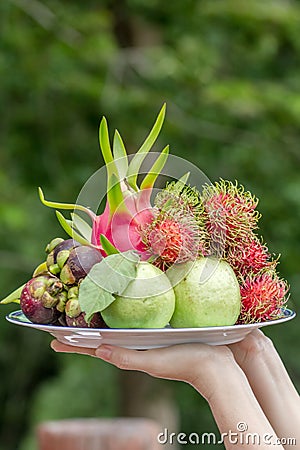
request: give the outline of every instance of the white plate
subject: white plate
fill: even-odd
[[[169,327],[157,329],[104,329],[81,328],[47,325],[35,324],[29,321],[21,311],[15,311],[11,313],[6,317],[8,321],[15,324],[48,332],[61,342],[70,345],[92,348],[96,348],[101,344],[108,344],[136,349],[146,349],[162,347],[184,343],[193,343],[198,342],[213,345],[224,345],[240,341],[244,339],[246,335],[255,329],[269,325],[273,325],[289,321],[295,317],[296,313],[286,308],[283,312],[283,317],[275,320],[252,324],[198,328],[173,328]]]

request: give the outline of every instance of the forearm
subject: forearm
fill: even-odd
[[[262,410],[253,393],[246,377],[240,368],[235,364],[230,362],[217,371],[211,378],[214,388],[213,394],[207,399],[225,444],[227,450],[235,450],[238,448],[242,448],[254,450],[261,450],[270,449],[270,441],[275,442],[276,436],[275,432]],[[282,445],[276,445],[276,449],[283,449]],[[196,380],[194,387],[199,391]]]
[[[250,349],[247,356],[239,360],[239,356],[237,353],[237,359],[239,363],[246,375],[253,391],[264,412],[272,424],[278,436],[285,438],[294,438],[299,446],[300,440],[300,434],[299,430],[300,418],[300,399],[298,394],[290,379],[286,370],[278,354],[271,341],[261,334],[259,344]],[[295,442],[290,445],[286,445],[285,449],[295,449]]]

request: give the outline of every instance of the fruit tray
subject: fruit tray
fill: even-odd
[[[278,269],[280,256],[270,251],[259,231],[259,221],[262,215],[258,210],[258,198],[236,181],[220,179],[213,182],[196,166],[183,158],[170,154],[168,145],[159,153],[152,151],[164,121],[166,105],[163,105],[150,132],[141,146],[135,153],[128,154],[120,134],[116,130],[112,143],[106,118],[102,118],[99,128],[99,144],[105,164],[86,181],[74,204],[46,200],[42,188],[37,189],[43,205],[56,210],[56,217],[69,239],[55,237],[46,245],[44,258],[27,282],[3,299],[0,304],[19,303],[21,310],[8,314],[7,319],[15,324],[48,332],[60,341],[69,345],[95,348],[103,343],[139,349],[145,349],[192,342],[200,342],[215,345],[230,344],[241,340],[254,329],[289,321],[296,315],[290,308],[289,282],[280,276]],[[71,211],[66,218],[60,210]]]

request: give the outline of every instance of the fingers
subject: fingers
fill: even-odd
[[[56,352],[77,353],[97,357],[110,363],[123,370],[135,370],[145,372],[154,377],[161,378],[184,381],[191,384],[198,379],[205,379],[209,378],[211,373],[219,370],[220,364],[224,365],[230,362],[234,361],[231,351],[225,346],[211,346],[199,343],[183,344],[141,351],[135,350],[103,344],[96,349],[85,348],[68,345],[63,344],[57,341],[53,341],[51,346]]]
[[[260,355],[264,354],[264,352],[269,351],[273,345],[271,341],[261,330],[257,329],[247,335],[242,341],[232,344],[228,346],[232,352],[238,364],[243,368],[247,364],[252,363],[253,359]]]
[[[220,364],[220,361],[226,361],[229,355],[232,355],[228,348],[224,347],[217,348],[203,344],[192,343],[190,344],[182,344],[142,351],[106,345],[102,345],[96,349],[95,354],[96,356],[109,362],[122,369],[143,371],[155,377],[169,379],[185,381],[189,382],[197,376],[199,372],[205,371],[205,367],[209,368],[215,365],[215,363]]]
[[[143,354],[147,352],[126,349],[124,348],[106,345],[102,345],[95,349],[88,348],[64,344],[54,339],[51,343],[51,347],[54,351],[58,352],[67,353],[73,353],[87,355],[100,358],[111,363],[120,368],[127,370],[140,370],[147,371],[151,365]]]
[[[51,347],[55,352],[72,353],[94,356],[109,362],[118,367],[125,370],[134,370],[143,371],[149,373],[153,368],[159,371],[162,363],[161,356],[155,352],[155,350],[140,351],[107,345],[100,345],[97,349],[93,349],[64,344],[54,339],[51,343]]]
[[[107,361],[124,370],[136,370],[145,372],[157,376],[161,375],[164,358],[163,359],[164,349],[157,349],[141,351],[106,345],[102,345],[96,349],[95,354],[98,357]]]
[[[95,356],[95,349],[80,347],[69,345],[64,344],[56,340],[53,340],[50,345],[53,350],[57,352],[70,353],[84,354],[85,355]]]
[[[96,349],[95,354],[98,357],[113,364],[121,369],[128,370],[137,370],[158,377],[167,377],[173,364],[174,367],[173,358],[178,357],[178,353],[176,355],[173,347],[164,348],[139,351],[141,350],[135,350],[107,345],[102,345]],[[173,363],[170,367],[169,365],[169,361]]]
[[[51,344],[52,349],[58,352],[83,354],[97,357],[110,363],[123,370],[135,370],[145,372],[153,376],[160,378],[183,380],[190,379],[196,360],[200,357],[204,358],[207,351],[214,351],[208,347],[201,344],[186,344],[141,351],[108,345],[103,344],[96,349],[84,348],[71,345],[67,345],[54,340]]]

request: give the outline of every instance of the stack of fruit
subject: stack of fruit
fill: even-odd
[[[28,319],[34,323],[47,324],[57,324],[69,326],[77,326],[84,327],[88,326],[85,320],[85,314],[81,311],[78,300],[79,288],[80,283],[86,276],[92,266],[101,261],[102,257],[99,251],[89,246],[82,246],[72,239],[64,240],[60,238],[55,238],[46,247],[47,258],[45,262],[38,266],[33,274],[33,278],[27,282],[21,291],[20,299],[20,303],[22,310]],[[102,320],[100,314],[95,314],[89,325],[92,327],[100,327],[105,325]]]
[[[116,130],[111,150],[107,123],[104,117],[100,125],[100,144],[107,171],[107,202],[103,213],[99,217],[86,207],[75,204],[64,204],[46,201],[40,188],[40,200],[47,206],[57,209],[72,209],[71,221],[57,211],[59,222],[72,239],[54,239],[47,247],[47,260],[37,268],[31,280],[0,303],[6,303],[19,298],[22,310],[29,320],[35,323],[59,324],[63,326],[79,326],[125,328],[160,328],[169,324],[173,327],[223,326],[265,321],[283,317],[289,287],[277,272],[278,257],[273,257],[257,232],[260,215],[257,209],[258,200],[237,183],[221,180],[213,184],[207,183],[198,188],[188,184],[189,174],[169,183],[156,195],[153,206],[150,201],[154,185],[167,160],[169,149],[165,146],[138,187],[137,181],[141,165],[157,138],[163,123],[165,112],[164,105],[153,127],[145,141],[129,163],[123,141]],[[87,214],[92,223],[92,227],[76,214],[78,210]]]

